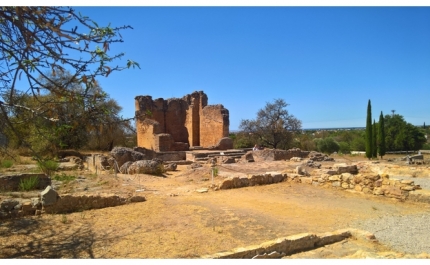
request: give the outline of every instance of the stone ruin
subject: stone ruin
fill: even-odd
[[[165,100],[161,98],[153,100],[151,96],[137,96],[135,99],[136,117],[137,139],[138,146],[157,152],[182,151],[187,151],[191,149],[200,147],[209,149],[220,145],[221,140],[229,136],[229,111],[220,104],[216,105],[208,105],[208,96],[202,91],[197,91],[180,98],[172,98]],[[227,145],[223,144],[222,146],[225,150],[233,148],[233,144],[230,140]]]

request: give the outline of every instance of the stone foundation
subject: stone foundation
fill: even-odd
[[[315,234],[313,233],[306,233],[280,238],[270,241],[265,242],[259,245],[255,245],[237,248],[230,251],[222,252],[211,255],[206,255],[199,258],[205,259],[269,259],[280,258],[301,252],[310,250],[330,244],[342,241],[347,238],[353,238],[370,241],[375,239],[374,235],[366,231],[355,229],[342,229],[332,232]]]

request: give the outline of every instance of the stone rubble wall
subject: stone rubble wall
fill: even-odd
[[[352,238],[369,241],[375,240],[375,236],[369,232],[357,229],[347,228],[349,229],[342,229],[331,232],[315,234],[316,233],[304,233],[281,238],[265,242],[259,245],[254,245],[246,247],[235,248],[234,250],[199,257],[205,259],[272,259],[279,258],[301,252],[310,250],[330,244],[342,241],[347,238]]]
[[[321,174],[308,177],[297,174],[290,174],[274,172],[268,172],[265,174],[261,174],[245,176],[240,176],[228,177],[215,186],[215,190],[231,189],[259,185],[263,185],[287,181],[292,181],[319,186],[353,190],[359,192],[403,200],[408,199],[409,192],[420,188],[414,184],[414,182],[410,180],[390,179],[387,174],[357,174],[357,169],[356,165],[337,164],[332,169]]]

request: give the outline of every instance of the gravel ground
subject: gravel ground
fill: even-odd
[[[386,216],[359,222],[355,223],[355,227],[372,232],[379,241],[397,251],[412,254],[430,253],[430,205],[427,205],[427,212],[413,215],[395,216]],[[430,190],[430,178],[416,178],[400,176],[393,176],[392,178],[407,180],[414,180],[415,185],[420,185],[423,190]]]
[[[390,176],[390,179],[394,179],[392,178],[398,179],[409,180],[413,180],[415,185],[421,185],[419,186],[423,189],[430,190],[430,176],[425,178],[419,177],[421,178],[402,176]]]
[[[373,233],[379,242],[392,248],[393,250],[405,253],[412,254],[430,253],[430,209],[426,213],[422,213],[414,215],[396,216],[387,216],[375,219],[368,220],[357,223],[353,226]]]

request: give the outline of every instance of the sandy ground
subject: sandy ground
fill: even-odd
[[[228,190],[201,192],[197,191],[219,181],[224,177],[234,174],[280,171],[289,172],[297,166],[298,162],[276,161],[272,162],[224,165],[219,167],[219,175],[212,180],[209,165],[193,170],[184,165],[178,167],[177,171],[168,172],[162,177],[143,175],[136,176],[119,174],[115,177],[108,174],[90,177],[61,188],[60,192],[135,194],[144,195],[148,201],[121,206],[60,215],[44,214],[40,216],[28,217],[0,222],[0,258],[194,258],[243,246],[254,245],[280,237],[307,232],[327,232],[350,227],[351,222],[389,215],[408,214],[429,211],[430,204],[402,202],[392,199],[328,188],[321,188],[306,184],[290,182]],[[358,246],[348,247],[350,243],[342,245],[348,250],[337,251],[334,244],[332,251],[321,252],[316,258],[341,258]],[[414,169],[415,177],[430,177],[428,166],[419,166]],[[371,251],[390,251],[384,246],[374,243],[361,248]],[[402,166],[380,163],[377,170],[404,170]],[[354,157],[346,159],[339,157],[336,162],[356,163]],[[329,167],[333,164],[322,162],[324,167]]]

